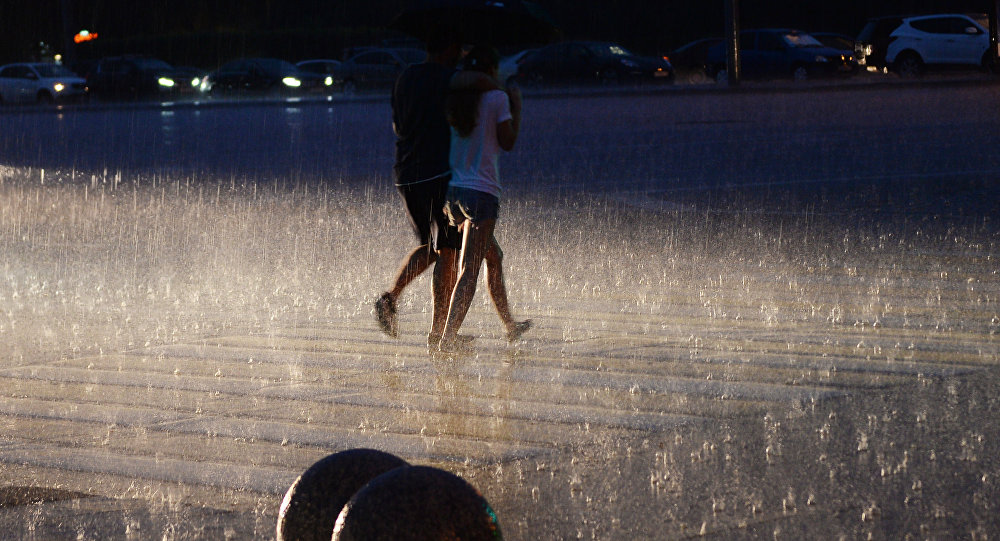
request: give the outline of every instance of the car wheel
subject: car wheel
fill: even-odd
[[[981,62],[981,67],[985,73],[994,74],[1000,73],[1000,60],[996,55],[992,54],[992,50],[987,50],[983,55]]]
[[[618,73],[614,70],[603,70],[597,73],[597,77],[598,81],[603,85],[616,85],[620,84],[620,77]]]
[[[720,84],[724,84],[728,83],[728,70],[724,68],[720,68],[715,71],[714,78],[715,81]]]
[[[807,81],[809,78],[809,74],[808,69],[804,66],[795,66],[792,71],[792,79],[795,81]]]
[[[52,95],[45,91],[40,91],[36,97],[36,102],[40,104],[50,104],[54,103],[54,99]]]
[[[923,62],[917,54],[912,52],[908,52],[900,54],[894,63],[894,70],[901,78],[917,78],[921,76],[923,72]]]

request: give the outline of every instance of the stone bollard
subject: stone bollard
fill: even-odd
[[[389,471],[408,465],[406,461],[391,454],[371,449],[353,449],[330,455],[315,463],[300,476],[296,480],[287,491],[280,507],[277,525],[277,541],[330,541],[335,522],[342,509],[352,496],[373,479]]]
[[[458,476],[436,468],[416,466],[407,466],[392,470],[374,479],[351,498],[340,513],[333,531],[333,541],[434,541],[443,540],[466,541],[500,541],[502,536],[497,518],[489,504],[476,489]]]

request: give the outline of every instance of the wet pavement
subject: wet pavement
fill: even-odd
[[[297,169],[303,179],[329,169],[331,176],[299,182],[255,182],[251,165],[228,176],[216,170],[228,164],[198,158],[190,173],[162,173],[170,145],[123,166],[162,172],[110,182],[48,154],[43,174],[25,151],[0,172],[0,230],[4,251],[0,330],[11,345],[0,366],[0,530],[10,539],[264,539],[273,537],[280,498],[298,475],[322,457],[348,448],[375,448],[459,474],[480,489],[495,510],[507,539],[803,539],[995,538],[1000,487],[997,229],[997,125],[986,110],[996,86],[909,90],[906,94],[742,94],[734,100],[695,96],[667,105],[660,95],[629,102],[601,96],[528,102],[522,154],[504,170],[512,180],[499,231],[515,314],[537,322],[522,342],[508,346],[485,296],[478,297],[464,329],[476,337],[474,354],[456,360],[427,355],[424,330],[429,324],[426,277],[413,284],[400,305],[402,337],[394,341],[379,333],[369,309],[408,243],[390,188],[350,180],[368,167],[386,179],[385,133],[336,143],[336,148],[370,145],[378,151]]]

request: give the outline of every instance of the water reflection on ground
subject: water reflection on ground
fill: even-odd
[[[0,466],[10,486],[66,490],[33,507],[12,496],[0,504],[0,525],[24,538],[271,538],[282,489],[315,460],[345,447],[373,446],[461,474],[481,489],[496,511],[507,538],[811,538],[992,537],[996,536],[998,364],[997,200],[997,123],[981,116],[988,88],[851,95],[751,95],[667,100],[662,96],[528,101],[522,146],[502,168],[510,180],[499,231],[514,310],[539,323],[523,342],[508,348],[485,295],[474,307],[465,331],[476,336],[476,354],[458,361],[428,357],[423,332],[430,319],[424,278],[400,302],[404,338],[391,342],[374,328],[369,305],[410,243],[388,176],[392,150],[383,104],[285,109],[66,115],[0,139],[8,160],[0,171],[0,243],[7,258],[0,269],[0,332],[8,346],[0,355]]]

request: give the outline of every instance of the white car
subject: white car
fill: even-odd
[[[83,97],[87,91],[87,81],[63,66],[49,63],[16,63],[0,66],[0,101],[8,103],[50,103]]]
[[[964,14],[937,14],[924,16],[907,17],[890,35],[890,42],[886,50],[886,63],[902,77],[913,77],[921,75],[927,66],[950,66],[987,67],[991,65],[989,25],[984,15],[980,21]]]

